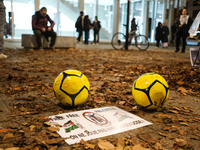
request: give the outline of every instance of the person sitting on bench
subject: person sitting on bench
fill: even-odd
[[[32,27],[35,37],[36,35],[37,48],[41,50],[44,48],[42,48],[41,39],[42,34],[47,40],[48,42],[48,37],[51,37],[50,48],[50,49],[54,49],[54,47],[56,39],[56,32],[53,31],[53,28],[55,24],[53,20],[51,20],[51,19],[47,13],[47,9],[46,7],[42,7],[39,11],[36,11],[34,15],[32,17]],[[48,21],[49,21],[51,25],[48,27],[47,25]]]

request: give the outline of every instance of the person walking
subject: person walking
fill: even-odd
[[[83,11],[80,11],[80,15],[77,19],[76,23],[75,24],[76,31],[78,32],[77,43],[78,41],[79,43],[82,36],[83,30],[83,26],[84,22],[83,24],[84,19],[84,15]]]
[[[0,0],[0,59],[6,59],[7,57],[7,55],[3,54],[3,50],[4,40],[4,30],[5,16],[5,7],[3,1],[4,0]]]
[[[97,15],[96,17],[95,15],[95,20],[92,25],[93,27],[94,35],[94,39],[93,44],[94,44],[98,45],[99,43],[99,32],[101,28],[100,20],[99,22]]]
[[[89,31],[92,27],[92,24],[91,23],[88,15],[87,14],[84,18],[84,27],[85,37],[84,44],[89,44],[88,39],[89,41]]]
[[[180,16],[178,21],[177,22],[177,27],[178,29],[176,35],[176,48],[175,52],[179,52],[180,39],[182,38],[182,49],[181,53],[185,53],[186,43],[186,39],[188,35],[189,37],[189,32],[188,34],[189,29],[192,24],[193,20],[192,19],[188,14],[187,16],[187,10],[185,9],[182,10],[182,15]]]
[[[162,24],[163,23],[159,22],[157,27],[156,28],[156,32],[155,36],[156,42],[156,47],[160,48],[159,47],[160,45],[160,41],[162,40],[162,35],[163,29],[162,28]]]
[[[162,38],[162,47],[164,48],[168,48],[168,41],[169,29],[166,22],[163,23],[162,32],[163,30],[162,35],[163,33]]]
[[[51,49],[55,49],[54,47],[56,39],[56,32],[53,31],[53,28],[55,24],[53,20],[51,19],[47,13],[47,9],[46,7],[42,7],[40,10],[35,13],[35,15],[33,15],[32,23],[32,27],[35,37],[36,35],[37,48],[41,50],[43,49],[42,47],[41,40],[42,34],[47,40],[48,42],[48,37],[51,37],[50,48]],[[51,25],[48,28],[47,24],[49,21]]]

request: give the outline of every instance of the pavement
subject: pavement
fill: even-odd
[[[77,42],[76,48],[79,49],[86,50],[84,49],[91,50],[96,50],[94,49],[102,50],[100,49],[105,50],[113,50],[113,48],[110,42],[102,42],[98,44],[100,45],[93,45],[91,41],[91,44],[86,45],[81,42],[79,42],[78,44]],[[23,47],[21,45],[21,40],[19,39],[15,40],[7,39],[4,41],[4,48],[7,49],[14,49],[18,50],[19,49],[23,49]],[[155,43],[150,43],[150,45],[148,49],[149,50],[175,50],[175,45],[171,44],[170,43],[168,48],[157,48],[155,45]],[[128,50],[138,50],[137,47],[133,46],[129,46]],[[188,46],[187,49],[189,49]]]

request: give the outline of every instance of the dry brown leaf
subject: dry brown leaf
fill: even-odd
[[[160,143],[157,142],[154,147],[156,150],[162,150],[163,148]]]
[[[53,125],[52,124],[48,122],[44,122],[45,125],[49,126]]]
[[[21,148],[17,147],[13,147],[11,148],[7,148],[4,150],[19,150]]]
[[[145,148],[143,147],[139,144],[134,146],[133,146],[132,150],[151,150],[149,148]]]
[[[7,140],[6,139],[14,137],[15,136],[11,133],[6,134],[3,138],[3,140]]]
[[[171,134],[167,134],[163,133],[160,132],[159,135],[163,136],[169,139],[173,138],[172,137]]]
[[[176,138],[175,140],[177,145],[181,147],[184,147],[188,145],[187,141],[183,140],[185,139],[180,139]]]
[[[48,127],[48,131],[49,130],[53,132],[59,131],[61,129],[54,127]]]
[[[175,110],[169,110],[169,112],[173,113],[178,114],[179,112]]]
[[[33,125],[29,126],[30,130],[30,131],[34,131],[35,127],[36,126]]]
[[[7,131],[12,131],[12,129],[0,129],[0,133],[9,132]]]
[[[126,150],[151,150],[149,148],[145,148],[143,147],[139,144],[138,144],[134,146],[127,146],[123,149]]]
[[[176,82],[178,85],[183,85],[184,83],[184,81],[180,80]]]
[[[123,150],[124,146],[125,146],[124,139],[122,138],[118,138],[117,143],[117,145],[116,150]]]
[[[45,140],[45,144],[46,143],[51,145],[52,144],[57,144],[65,140],[65,138],[55,138],[51,139]]]
[[[87,142],[82,139],[81,140],[80,142],[82,142],[80,143],[84,145],[85,149],[94,149],[95,147],[95,145],[87,143]]]
[[[98,147],[102,150],[115,150],[115,146],[109,142],[108,141],[99,139],[98,144],[97,142]]]
[[[187,95],[188,92],[187,91],[184,87],[180,87],[179,86],[178,91],[184,95]]]

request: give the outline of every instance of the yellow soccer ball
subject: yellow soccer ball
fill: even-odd
[[[89,94],[90,86],[89,82],[86,76],[79,71],[75,70],[65,70],[58,75],[54,82],[53,87],[54,92],[56,97],[62,104],[73,107],[84,103],[87,99]]]
[[[142,106],[143,108],[150,109],[156,109],[163,106],[166,101],[167,101],[169,94],[169,87],[166,81],[161,75],[153,73],[148,73],[141,75],[139,78],[134,81],[132,89],[132,93],[133,97],[138,105]]]

